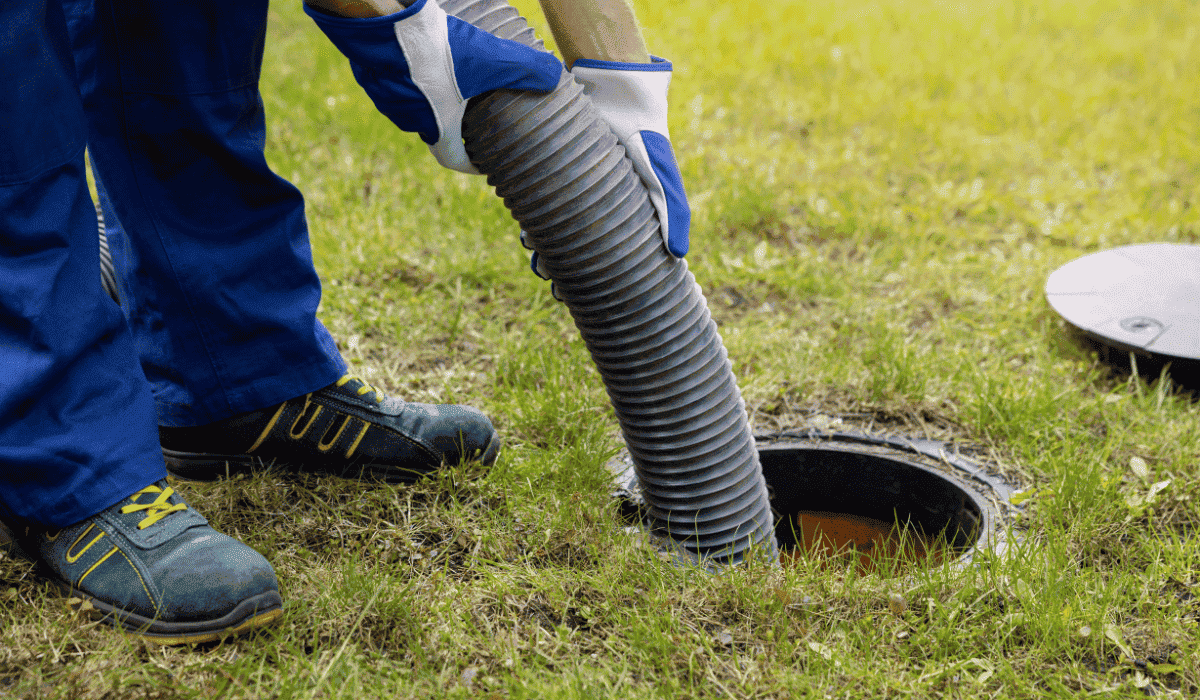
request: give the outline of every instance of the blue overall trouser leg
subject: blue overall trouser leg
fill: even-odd
[[[150,388],[140,370],[125,317],[104,292],[97,278],[98,252],[94,208],[86,188],[83,160],[86,126],[62,9],[57,0],[6,0],[0,4],[0,515],[15,522],[62,527],[92,515],[166,475],[158,443]]]
[[[344,374],[345,366],[328,331],[316,318],[321,286],[313,267],[301,193],[269,169],[264,156],[265,129],[263,105],[258,90],[267,15],[267,1],[167,3],[145,0],[64,0],[71,26],[89,128],[89,150],[101,194],[124,305],[144,371],[152,386],[160,425],[199,426],[239,413],[273,405],[331,384]]]

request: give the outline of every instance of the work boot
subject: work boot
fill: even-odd
[[[477,461],[488,467],[497,459],[501,441],[487,416],[468,406],[409,403],[388,396],[349,373],[330,386],[272,407],[242,414],[204,426],[178,428],[160,427],[160,439],[169,472],[183,479],[212,480],[228,474],[252,471],[255,467],[275,464],[305,472],[378,480],[389,483],[410,482],[447,464]]]
[[[207,526],[207,520],[190,507],[163,479],[139,491],[99,513],[69,527],[57,530],[29,528],[15,536],[18,552],[38,561],[45,573],[68,596],[71,606],[159,644],[203,643],[246,632],[275,621],[283,612],[275,572],[263,556],[248,546]]]

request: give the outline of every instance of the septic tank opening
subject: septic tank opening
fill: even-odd
[[[775,521],[775,532],[785,564],[801,556],[832,557],[833,562],[859,559],[860,570],[874,570],[876,562],[892,559],[908,567],[969,560],[980,550],[1002,548],[1005,534],[1002,520],[1011,507],[1012,486],[942,442],[896,436],[810,431],[793,431],[755,437]],[[640,489],[627,454],[617,467],[618,496],[627,515],[638,519],[644,512]]]
[[[797,550],[807,550],[810,555],[858,558],[862,568],[871,568],[877,558],[896,558],[908,564],[936,563],[965,554],[979,541],[983,529],[985,504],[947,473],[941,473],[911,460],[845,445],[816,446],[784,443],[760,446],[759,453],[776,521],[775,532],[782,551],[795,554]]]

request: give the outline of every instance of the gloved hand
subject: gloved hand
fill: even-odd
[[[304,6],[308,14],[350,62],[355,78],[375,103],[376,107],[402,130],[419,133],[441,165],[462,172],[479,173],[470,162],[462,142],[462,119],[468,99],[488,91],[501,88],[546,92],[556,88],[563,66],[552,54],[499,38],[445,13],[434,0],[419,0],[403,11],[383,17],[362,19],[335,17]]]
[[[671,77],[672,64],[664,59],[652,56],[649,64],[578,59],[570,71],[584,86],[587,93],[603,118],[610,124],[649,191],[650,199],[658,214],[665,246],[672,255],[679,258],[687,253],[689,245],[690,211],[678,166],[669,139],[667,120],[667,94]]]

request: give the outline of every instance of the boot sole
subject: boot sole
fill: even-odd
[[[268,591],[241,602],[228,614],[216,619],[193,622],[169,622],[148,618],[116,607],[59,580],[54,580],[59,588],[70,597],[68,605],[76,610],[81,610],[85,601],[91,606],[86,612],[89,617],[102,621],[152,642],[163,645],[196,644],[217,641],[230,636],[237,636],[273,623],[282,616],[282,599],[277,591]]]
[[[237,474],[265,471],[273,467],[276,462],[267,462],[260,458],[245,454],[227,455],[175,451],[164,447],[162,451],[169,473],[178,478],[195,481],[212,481]],[[368,479],[391,484],[412,483],[432,473],[432,468],[418,470],[386,465],[365,463],[348,465],[340,467],[323,465],[305,466],[288,465],[289,471],[322,474],[348,478]],[[493,434],[487,446],[477,461],[484,466],[491,466],[498,456],[502,442],[498,434]]]

